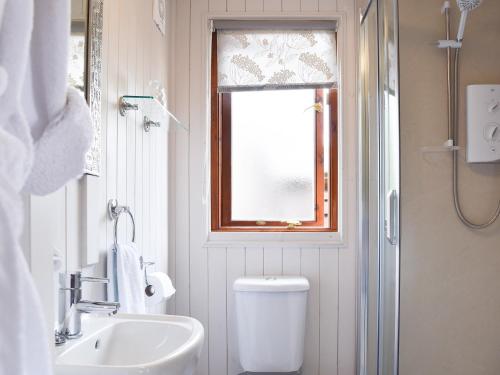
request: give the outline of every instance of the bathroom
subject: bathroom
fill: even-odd
[[[329,375],[498,375],[500,371],[500,244],[500,220],[496,220],[500,195],[500,164],[495,145],[500,124],[500,68],[500,1],[491,0],[0,0],[0,307],[0,375],[93,374],[238,375],[276,374]],[[236,58],[253,53],[252,60],[233,67]],[[303,59],[314,54],[322,56],[322,64]],[[280,69],[288,74],[270,77]]]

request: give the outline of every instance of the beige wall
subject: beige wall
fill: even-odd
[[[430,145],[438,145],[446,139],[446,114],[445,53],[432,46],[432,42],[443,37],[443,19],[439,12],[442,2],[437,0],[400,0],[401,104],[402,174],[401,340],[400,373],[404,375],[472,375],[500,374],[500,220],[486,231],[471,231],[460,223],[453,209],[451,187],[451,155],[447,153],[439,154],[421,154],[420,147]],[[500,83],[500,1],[486,0],[480,9],[472,13],[467,29],[462,57],[460,145],[465,143],[464,114],[464,89],[466,84],[481,83]],[[464,210],[474,221],[482,221],[493,212],[500,195],[500,165],[466,165],[462,150],[460,156],[460,186]]]

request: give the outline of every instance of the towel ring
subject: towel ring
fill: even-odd
[[[115,249],[117,249],[118,243],[118,223],[120,215],[124,213],[128,214],[132,222],[132,242],[135,242],[135,222],[134,217],[130,210],[128,206],[119,206],[116,199],[112,199],[108,201],[108,213],[111,219],[114,220],[114,243]]]

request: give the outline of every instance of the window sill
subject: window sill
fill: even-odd
[[[209,232],[204,247],[210,248],[219,247],[252,247],[256,246],[263,247],[269,246],[278,247],[308,247],[337,248],[346,247],[346,242],[340,232],[245,232]]]

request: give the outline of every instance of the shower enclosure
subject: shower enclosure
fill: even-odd
[[[360,295],[359,299],[358,371],[359,375],[390,375],[398,373],[399,284],[399,198],[400,194],[399,111],[399,97],[397,0],[371,0],[361,15],[359,33],[359,84],[358,91],[359,107],[360,185],[360,234],[359,275]]]

